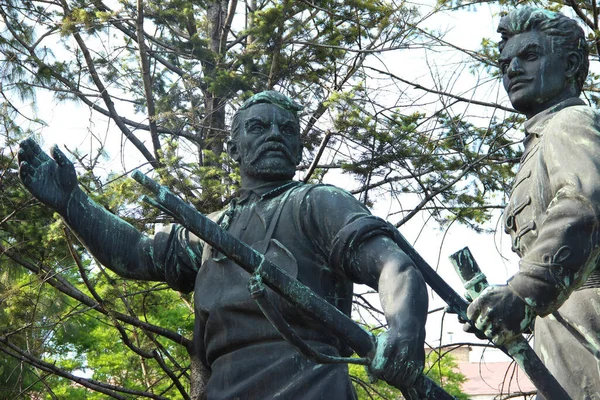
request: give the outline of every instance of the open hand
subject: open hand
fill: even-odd
[[[487,338],[497,345],[502,345],[512,340],[528,329],[535,316],[533,310],[521,299],[513,293],[507,285],[489,285],[482,293],[467,309],[467,315],[470,320],[474,322],[475,327],[485,334]]]
[[[20,143],[20,149],[18,153],[19,169],[19,175],[21,180],[25,186],[38,200],[62,214],[66,211],[67,203],[73,190],[78,186],[76,174],[74,166],[60,150],[55,144],[51,150],[52,158],[42,151],[39,145],[33,139],[29,138]]]

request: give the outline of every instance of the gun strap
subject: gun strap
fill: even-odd
[[[302,185],[298,185],[291,188],[284,193],[280,200],[276,210],[270,222],[261,245],[262,246],[255,248],[260,254],[265,254],[268,248],[271,239],[273,235],[278,222],[280,216],[284,207],[288,200],[292,192]]]

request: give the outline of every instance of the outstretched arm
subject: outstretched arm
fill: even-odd
[[[406,254],[387,236],[379,235],[368,240],[359,246],[355,253],[354,271],[360,281],[378,290],[382,306],[389,326],[387,332],[379,336],[376,353],[370,369],[373,375],[395,385],[400,384],[409,388],[421,374],[424,366],[424,353],[425,325],[428,307],[427,291],[423,277]]]
[[[51,150],[52,158],[45,153],[33,139],[29,138],[21,142],[18,156],[20,177],[24,185],[38,200],[59,213],[97,259],[103,264],[123,277],[146,280],[164,280],[164,273],[160,274],[152,258],[152,241],[132,226],[92,201],[79,187],[74,166],[55,145]]]

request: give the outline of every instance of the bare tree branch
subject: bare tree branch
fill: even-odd
[[[500,104],[479,101],[471,98],[467,98],[450,93],[433,89],[427,88],[419,84],[411,82],[396,75],[388,71],[384,71],[370,66],[366,67],[380,74],[389,76],[396,80],[409,85],[417,89],[451,98],[455,99],[459,101],[471,104],[483,106],[488,107],[497,108],[506,111],[516,113],[514,109],[500,105]]]
[[[307,171],[303,180],[305,183],[309,181],[317,166],[328,143],[332,135],[331,131],[327,131],[324,136],[318,149],[316,154]]]
[[[137,0],[137,12],[136,27],[140,64],[142,75],[142,79],[146,101],[150,131],[154,152],[154,156],[158,164],[160,164],[161,156],[161,146],[157,131],[156,116],[153,92],[152,81],[150,74],[150,65],[148,57],[147,50],[144,38],[143,28],[144,20],[144,0]]]

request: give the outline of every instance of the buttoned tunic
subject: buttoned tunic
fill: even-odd
[[[526,138],[524,151],[505,213],[505,229],[511,236],[513,249],[521,258],[519,271],[508,283],[511,290],[532,307],[539,316],[535,322],[535,349],[543,361],[573,399],[600,399],[600,379],[598,361],[569,330],[568,325],[576,326],[579,331],[596,343],[600,343],[600,292],[597,268],[600,251],[599,239],[600,203],[600,114],[577,99],[569,99],[529,119],[525,124]]]

